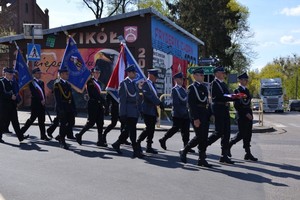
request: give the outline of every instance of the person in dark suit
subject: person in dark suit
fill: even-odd
[[[143,140],[147,138],[147,143],[146,152],[148,153],[157,154],[158,152],[154,149],[152,147],[153,139],[155,130],[155,126],[158,114],[157,107],[158,106],[160,106],[163,111],[164,107],[163,102],[161,102],[158,96],[156,86],[155,88],[155,83],[158,77],[158,70],[156,69],[149,69],[148,72],[148,78],[144,83],[142,87],[143,98],[142,105],[142,111],[144,120],[146,127],[143,131],[139,136],[137,142],[139,146]]]
[[[239,130],[235,136],[230,140],[229,145],[229,151],[228,156],[231,157],[231,152],[230,150],[232,146],[241,140],[243,140],[243,149],[244,147],[246,153],[244,157],[245,160],[257,161],[258,159],[252,155],[250,148],[251,146],[250,144],[252,136],[253,120],[253,115],[251,107],[251,101],[252,97],[247,87],[246,87],[248,83],[248,76],[246,72],[238,76],[239,83],[239,87],[233,91],[236,94],[245,94],[245,98],[241,98],[240,100],[234,101],[234,106],[237,112],[237,116],[238,128]]]
[[[20,129],[20,127],[18,117],[17,108],[18,100],[20,100],[18,92],[18,84],[13,78],[15,72],[14,69],[10,68],[5,68],[4,70],[5,74],[3,79],[0,82],[0,136],[0,143],[4,143],[3,138],[2,140],[2,135],[7,127],[5,126],[11,122],[15,132],[20,142],[29,137],[29,135],[23,135]]]
[[[234,163],[228,156],[229,149],[230,129],[230,122],[229,105],[229,101],[234,101],[231,97],[227,86],[224,81],[225,77],[225,71],[223,67],[218,67],[214,69],[215,78],[211,84],[211,95],[213,104],[212,105],[212,109],[215,120],[215,132],[208,137],[208,145],[212,144],[220,138],[221,138],[221,144],[222,154],[219,161],[223,163],[234,164]]]
[[[190,132],[189,133],[190,126],[190,122],[188,109],[187,104],[187,93],[184,87],[183,88],[184,77],[182,72],[179,72],[173,76],[174,80],[176,84],[172,89],[172,93],[171,94],[173,102],[172,115],[173,121],[173,125],[161,139],[159,139],[160,146],[165,150],[167,149],[166,144],[167,139],[171,138],[174,134],[181,130],[182,142],[183,140],[184,147],[186,146],[189,140]],[[191,148],[189,152],[194,152]]]
[[[120,83],[119,94],[120,103],[119,104],[119,112],[120,120],[124,125],[124,131],[122,131],[118,139],[112,146],[119,154],[123,154],[120,149],[120,144],[124,142],[128,138],[128,133],[132,144],[133,152],[133,158],[137,157],[141,159],[144,155],[140,152],[140,148],[136,141],[136,127],[140,113],[139,96],[138,88],[136,84],[133,80],[135,79],[136,75],[135,65],[129,65],[125,70],[128,76]]]
[[[210,113],[209,106],[209,95],[208,89],[206,85],[204,85],[204,72],[202,68],[198,68],[193,71],[193,76],[195,80],[188,88],[188,103],[191,122],[193,126],[195,133],[195,137],[191,140],[188,143],[184,148],[185,149],[180,150],[180,157],[182,162],[186,163],[186,156],[188,151],[194,146],[198,145],[199,155],[198,166],[211,167],[206,160],[207,138],[208,138]]]
[[[72,129],[75,123],[76,108],[72,93],[71,85],[67,82],[69,76],[69,72],[67,68],[65,67],[62,68],[58,70],[60,77],[55,83],[54,86],[54,92],[56,103],[56,110],[58,118],[60,123],[59,136],[60,147],[61,147],[65,149],[69,149],[69,148],[65,141],[66,134],[72,132]]]
[[[30,83],[29,86],[31,93],[31,114],[30,118],[26,121],[25,125],[21,128],[21,132],[24,134],[33,123],[36,119],[37,117],[38,119],[38,123],[40,131],[40,136],[42,140],[49,141],[50,139],[46,136],[45,123],[45,102],[46,100],[44,88],[44,82],[40,80],[41,78],[41,72],[40,68],[36,68],[32,70],[33,79]]]
[[[4,128],[3,132],[6,133],[12,133],[9,129],[10,122],[8,120],[8,124],[5,125]],[[1,81],[5,78],[4,77],[5,76],[0,77],[0,81]],[[5,72],[4,71],[5,68],[3,68],[2,74],[4,75]]]
[[[91,73],[92,77],[88,80],[87,85],[87,89],[89,97],[88,104],[88,118],[87,122],[83,128],[79,133],[75,135],[77,143],[81,145],[82,143],[82,137],[84,133],[94,126],[95,122],[96,123],[98,132],[98,137],[97,146],[107,147],[107,144],[103,142],[102,134],[103,130],[104,120],[104,112],[105,104],[106,104],[105,100],[101,95],[101,88],[100,83],[98,80],[99,77],[101,72],[99,68],[96,67],[91,69]]]
[[[117,100],[113,98],[113,96],[108,92],[107,91],[106,100],[106,105],[105,112],[105,116],[107,116],[109,115],[109,111],[110,109],[111,118],[111,122],[106,128],[103,133],[103,142],[107,144],[107,138],[106,140],[107,135],[116,125],[119,119],[119,104]],[[125,139],[124,144],[129,145],[131,145],[131,143],[126,140]],[[124,130],[124,123],[121,123],[121,130]]]

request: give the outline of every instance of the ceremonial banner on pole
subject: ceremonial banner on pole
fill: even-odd
[[[28,66],[23,58],[23,57],[18,47],[17,48],[16,62],[14,68],[18,73],[18,80],[19,90],[20,90],[32,80],[32,77],[29,71]]]
[[[69,36],[68,42],[66,47],[60,68],[68,68],[69,72],[69,77],[68,81],[76,91],[81,93],[84,91],[85,85],[90,75],[90,73],[79,51],[78,50],[76,43],[73,38]]]

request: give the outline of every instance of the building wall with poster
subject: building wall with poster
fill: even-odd
[[[99,19],[52,29],[43,30],[44,39],[34,41],[42,46],[41,60],[33,63],[35,67],[40,67],[42,71],[42,79],[46,85],[47,106],[54,106],[54,100],[52,92],[53,83],[57,76],[57,72],[61,63],[66,45],[67,39],[66,32],[73,37],[82,56],[88,68],[94,67],[96,62],[100,63],[103,72],[100,77],[104,90],[116,63],[120,49],[120,43],[118,36],[124,36],[127,46],[137,61],[140,67],[145,70],[149,68],[159,68],[160,70],[157,86],[159,94],[170,93],[173,86],[172,78],[173,74],[181,71],[185,73],[189,63],[193,63],[197,64],[198,50],[198,46],[202,44],[201,41],[182,29],[153,9],[151,8],[106,18]],[[25,57],[27,52],[27,43],[31,43],[31,40],[24,39],[22,35],[18,35],[6,40],[0,38],[0,44],[3,43],[9,44],[8,41],[15,40],[18,44]],[[77,108],[85,108],[86,104],[83,94],[75,93]],[[30,96],[26,90],[22,93],[24,97],[23,106],[30,106]],[[14,53],[16,49],[14,45],[10,45],[10,61],[12,66],[15,58]],[[170,100],[166,100],[167,105],[171,103]],[[34,67],[30,65],[30,68]]]

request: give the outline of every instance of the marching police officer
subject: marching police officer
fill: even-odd
[[[65,138],[66,134],[72,132],[73,125],[75,124],[75,119],[76,109],[75,104],[72,93],[71,85],[68,83],[69,73],[68,69],[66,67],[62,67],[62,68],[58,70],[60,77],[56,82],[54,85],[54,92],[56,103],[56,110],[58,118],[60,123],[59,136],[60,147],[64,148],[65,149],[69,149],[65,141]]]
[[[198,68],[193,71],[193,76],[195,80],[188,88],[188,103],[191,122],[193,126],[195,133],[195,137],[191,140],[188,143],[184,148],[185,149],[180,150],[180,157],[182,162],[186,163],[186,154],[190,149],[198,144],[199,153],[198,166],[211,167],[206,160],[207,138],[208,138],[210,113],[208,103],[208,89],[206,85],[204,85],[204,72],[202,68]]]
[[[212,144],[220,138],[221,138],[222,155],[220,158],[220,162],[231,164],[235,164],[228,156],[229,149],[230,129],[229,101],[233,100],[232,98],[227,96],[229,92],[228,88],[224,81],[225,77],[225,71],[223,67],[218,67],[214,69],[215,78],[212,82],[211,85],[212,106],[212,110],[215,118],[215,132],[208,137],[208,145]]]
[[[118,139],[112,146],[119,154],[123,154],[120,150],[120,144],[124,142],[128,138],[128,133],[132,144],[133,152],[133,158],[137,157],[141,159],[144,155],[140,152],[140,148],[136,141],[136,127],[140,113],[140,104],[138,88],[136,84],[133,80],[135,79],[136,75],[135,65],[129,65],[125,70],[128,76],[120,83],[119,94],[120,103],[119,104],[119,114],[121,123],[123,123],[125,127],[123,128],[126,129],[122,131]]]
[[[103,142],[102,136],[104,120],[104,114],[105,100],[101,95],[101,89],[100,82],[98,81],[101,72],[99,68],[92,68],[91,71],[92,77],[88,80],[87,85],[87,89],[89,97],[88,104],[88,118],[87,122],[83,128],[79,133],[75,135],[77,143],[78,142],[81,146],[82,142],[82,137],[85,132],[94,126],[95,122],[96,123],[98,132],[98,137],[97,146],[107,147],[107,144]]]
[[[155,130],[155,126],[158,114],[157,108],[158,104],[163,110],[164,108],[163,102],[161,102],[158,96],[157,91],[155,85],[155,83],[158,77],[158,70],[156,69],[149,69],[148,72],[148,77],[146,81],[144,83],[142,87],[143,96],[142,107],[142,111],[144,120],[146,127],[143,131],[139,136],[137,141],[139,146],[142,141],[146,138],[147,138],[147,143],[146,152],[148,153],[157,154],[158,152],[152,148],[153,139]]]
[[[9,129],[10,122],[8,120],[8,124],[5,125],[3,132],[6,133],[12,133]],[[2,73],[2,75],[4,76],[0,77],[0,81],[1,81],[5,78],[4,73],[5,75],[4,69],[6,68],[3,68]]]
[[[232,146],[241,140],[243,140],[243,149],[244,147],[246,153],[244,157],[245,160],[257,161],[258,159],[254,157],[251,153],[250,149],[251,145],[250,144],[252,136],[253,119],[253,115],[251,107],[251,101],[252,97],[247,87],[246,88],[248,81],[249,76],[248,78],[247,72],[242,74],[238,76],[239,83],[239,87],[233,91],[236,95],[241,93],[245,94],[245,98],[242,98],[236,101],[234,101],[234,106],[237,112],[238,129],[239,129],[238,133],[230,140],[229,145],[229,152],[228,154],[231,158],[231,154],[230,150]]]
[[[21,132],[24,133],[28,130],[28,128],[32,125],[36,118],[38,118],[38,123],[40,131],[40,135],[42,140],[49,141],[50,139],[46,136],[45,123],[45,100],[46,102],[44,87],[44,83],[41,79],[41,72],[40,68],[36,68],[32,70],[33,79],[30,83],[29,86],[31,93],[31,114],[30,118],[26,121],[25,125],[21,128]]]
[[[29,137],[29,135],[23,135],[20,129],[17,110],[17,104],[19,103],[20,97],[19,98],[17,87],[18,89],[18,84],[13,78],[15,72],[14,69],[10,68],[5,68],[4,71],[5,74],[3,79],[0,82],[0,136],[0,143],[5,143],[2,139],[2,135],[6,128],[7,128],[7,124],[11,122],[15,132],[20,142]]]
[[[167,149],[166,144],[167,139],[172,137],[173,135],[179,131],[180,128],[181,132],[182,140],[185,148],[189,140],[189,135],[190,135],[189,131],[190,125],[189,114],[187,106],[187,99],[188,99],[186,90],[183,86],[184,77],[182,72],[179,72],[173,76],[174,80],[176,84],[172,89],[172,93],[171,94],[173,101],[172,116],[173,120],[173,124],[171,128],[167,132],[159,141],[162,148],[165,150]],[[191,148],[190,151],[192,150]]]

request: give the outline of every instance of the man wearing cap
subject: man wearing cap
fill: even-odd
[[[69,77],[69,73],[67,68],[65,66],[58,70],[58,72],[60,77],[56,82],[54,85],[54,92],[56,103],[56,110],[58,118],[60,123],[59,136],[60,147],[64,148],[65,149],[69,149],[65,141],[65,138],[66,134],[72,132],[73,125],[75,124],[75,118],[76,110],[75,103],[73,98],[71,86],[67,81]]]
[[[20,142],[29,137],[28,135],[24,136],[21,131],[18,119],[17,109],[18,99],[18,91],[16,91],[16,90],[18,83],[14,80],[13,79],[14,73],[14,69],[10,68],[5,68],[4,71],[5,74],[3,79],[0,82],[0,122],[1,120],[0,127],[0,143],[5,143],[2,139],[2,135],[5,129],[7,124],[12,123],[14,130]]]
[[[120,144],[124,142],[127,138],[129,133],[129,135],[132,144],[133,152],[133,158],[137,157],[141,159],[144,155],[140,152],[140,148],[136,141],[136,127],[140,113],[140,104],[138,88],[136,84],[133,80],[135,79],[136,75],[135,65],[129,65],[125,70],[127,77],[120,83],[119,94],[120,103],[119,104],[119,114],[121,123],[124,124],[124,130],[122,130],[120,135],[118,139],[112,146],[119,154],[123,154],[120,150]]]
[[[174,80],[176,84],[172,89],[171,98],[172,96],[173,103],[172,112],[173,124],[171,128],[167,132],[159,141],[162,148],[165,150],[167,149],[166,144],[167,139],[170,138],[176,133],[180,130],[181,130],[181,134],[183,143],[184,145],[182,146],[186,146],[189,140],[189,135],[190,135],[189,131],[190,125],[189,114],[187,106],[187,93],[184,87],[183,88],[184,77],[182,72],[179,72],[173,76]],[[192,150],[191,148],[190,151]]]
[[[189,141],[187,145],[179,152],[181,161],[186,164],[186,156],[188,151],[194,146],[198,145],[199,155],[198,166],[211,167],[206,160],[207,139],[208,137],[210,112],[208,104],[208,90],[206,85],[204,85],[204,72],[202,68],[198,68],[193,71],[193,76],[195,80],[188,88],[188,103],[191,122],[193,126],[195,133],[195,137]]]
[[[149,69],[148,72],[148,78],[142,87],[143,96],[142,107],[142,111],[144,120],[146,127],[143,131],[139,136],[137,141],[139,146],[142,141],[147,138],[147,143],[146,152],[148,153],[157,154],[158,152],[152,148],[153,139],[155,130],[155,126],[158,114],[157,110],[157,106],[160,106],[163,111],[164,107],[163,102],[161,102],[158,96],[157,91],[155,85],[155,83],[158,77],[158,70],[156,69]]]
[[[50,139],[46,136],[45,123],[45,100],[46,102],[44,87],[44,83],[41,79],[41,71],[38,67],[32,70],[33,79],[30,83],[29,86],[31,93],[31,114],[30,118],[26,121],[25,125],[21,128],[21,132],[24,133],[26,132],[28,128],[32,125],[34,121],[38,118],[38,123],[40,131],[40,134],[41,140],[49,141]]]
[[[230,129],[230,122],[229,105],[228,101],[233,101],[233,99],[227,96],[229,92],[228,88],[224,81],[225,77],[225,71],[223,67],[218,67],[214,69],[215,79],[212,81],[211,86],[212,107],[213,114],[215,118],[215,132],[208,137],[208,145],[212,144],[220,138],[221,138],[221,143],[222,155],[219,161],[223,163],[234,164],[228,156],[229,149]]]
[[[8,125],[7,123],[4,127],[3,125],[4,129],[3,132],[6,133],[12,133],[9,129],[10,122],[8,120]],[[4,75],[5,74],[4,69],[6,68],[3,68],[2,73],[2,75],[4,76],[0,77],[0,81],[1,81],[5,78]]]
[[[251,101],[252,97],[247,87],[246,87],[248,83],[248,76],[246,72],[238,76],[239,83],[239,87],[233,91],[236,95],[242,93],[246,95],[246,98],[243,98],[236,101],[234,101],[234,106],[237,112],[238,129],[239,129],[238,133],[230,140],[229,145],[229,151],[228,156],[231,157],[231,153],[230,150],[232,146],[241,140],[243,140],[243,149],[244,147],[246,153],[244,157],[245,160],[257,161],[258,159],[254,157],[251,153],[250,149],[251,145],[250,144],[252,136],[253,116],[252,110],[251,107]]]
[[[103,142],[102,133],[103,132],[104,116],[105,99],[102,97],[101,92],[102,88],[101,90],[100,82],[98,81],[101,72],[99,68],[93,68],[92,70],[91,68],[91,73],[92,77],[87,81],[87,91],[89,96],[88,105],[88,118],[87,122],[83,128],[79,133],[75,135],[77,143],[78,142],[81,146],[82,142],[82,137],[84,133],[94,126],[95,122],[97,126],[98,136],[97,146],[107,147],[107,144]]]

